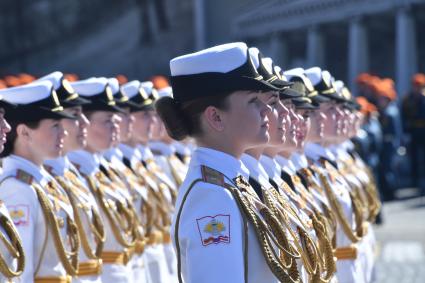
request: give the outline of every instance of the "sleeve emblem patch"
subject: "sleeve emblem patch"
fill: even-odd
[[[205,216],[196,220],[201,239],[202,245],[207,246],[211,244],[230,243],[230,215],[224,215],[220,214],[215,216]]]
[[[10,205],[12,206],[7,206],[9,213],[9,214],[13,221],[16,226],[25,226],[29,224],[29,207],[26,205]]]

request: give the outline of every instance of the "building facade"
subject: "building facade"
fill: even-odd
[[[355,90],[355,77],[362,72],[369,72],[394,79],[399,94],[403,94],[409,89],[411,75],[418,71],[425,72],[425,0],[278,0],[258,1],[240,0],[227,4],[223,1],[196,0],[198,9],[197,19],[197,46],[202,47],[224,41],[216,33],[221,30],[223,39],[242,40],[258,47],[267,55],[273,57],[284,69],[299,66],[308,67],[318,65],[328,69],[339,78],[347,82]],[[224,20],[220,15],[220,10],[225,10]],[[222,27],[228,23],[228,30]],[[216,25],[216,18],[221,22]]]

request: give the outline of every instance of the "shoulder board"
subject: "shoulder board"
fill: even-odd
[[[25,171],[18,169],[16,172],[16,178],[24,183],[28,184],[32,184],[34,177],[30,174]]]
[[[201,168],[201,170],[202,178],[204,182],[214,184],[220,186],[224,186],[225,184],[224,179],[224,175],[220,172],[216,170],[206,166],[202,165]]]

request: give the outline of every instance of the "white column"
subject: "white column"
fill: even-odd
[[[308,31],[307,38],[307,63],[308,67],[316,66],[323,67],[324,67],[325,54],[324,51],[325,51],[324,46],[324,40],[322,35],[318,27],[314,26],[315,27],[311,27]]]
[[[267,54],[267,56],[270,56],[273,60],[275,64],[280,66],[281,68],[286,69],[288,64],[287,60],[288,56],[288,51],[287,42],[284,37],[283,34],[279,33],[272,33],[270,39],[270,54]]]
[[[355,80],[359,73],[368,71],[369,66],[368,47],[367,31],[360,18],[354,18],[350,23],[349,28],[348,61],[348,65],[349,85],[351,90],[356,93],[357,88]]]
[[[417,55],[416,36],[414,20],[408,9],[401,9],[397,12],[396,19],[396,82],[398,95],[404,95],[410,88],[410,81],[411,77],[417,70]]]
[[[194,10],[194,18],[195,24],[194,22],[195,32],[195,45],[197,51],[206,47],[206,31],[205,4],[205,0],[193,0]]]

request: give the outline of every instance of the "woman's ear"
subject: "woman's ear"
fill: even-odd
[[[211,106],[209,106],[205,109],[204,114],[203,114],[208,125],[215,130],[220,132],[224,130],[225,126],[225,123],[222,111],[221,111],[215,107]]]
[[[19,137],[23,139],[29,141],[31,137],[30,130],[27,126],[23,124],[19,124],[16,128],[17,137]]]

